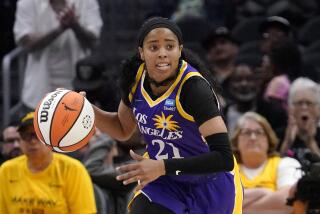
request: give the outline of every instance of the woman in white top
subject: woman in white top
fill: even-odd
[[[267,120],[259,114],[252,112],[247,112],[239,119],[231,140],[237,160],[240,166],[240,172],[241,178],[244,188],[244,194],[243,213],[255,213],[259,210],[259,214],[264,213],[289,213],[293,210],[285,204],[288,197],[290,188],[296,183],[301,176],[300,165],[298,161],[290,157],[282,158],[276,153],[276,148],[278,140],[273,130]]]

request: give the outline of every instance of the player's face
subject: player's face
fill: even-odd
[[[179,43],[177,36],[170,30],[166,28],[155,28],[147,34],[145,38],[143,44],[143,48],[139,47],[140,56],[143,61],[145,61],[148,74],[154,81],[160,82],[174,76],[177,71],[180,56],[181,56],[182,47]]]
[[[39,157],[46,153],[50,150],[47,146],[40,142],[36,135],[33,125],[31,125],[27,127],[21,132],[20,131],[21,143],[21,148],[24,154],[28,156],[33,158],[38,156]]]
[[[267,157],[268,145],[268,139],[266,134],[262,126],[257,122],[251,119],[246,119],[243,124],[238,139],[238,148],[241,156],[262,156]]]

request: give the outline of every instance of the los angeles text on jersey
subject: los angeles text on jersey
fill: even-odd
[[[163,130],[155,129],[144,126],[139,123],[138,124],[139,129],[142,134],[145,134],[153,136],[157,136],[162,138],[166,140],[170,140],[181,139],[183,135],[183,131],[166,131],[164,128]]]

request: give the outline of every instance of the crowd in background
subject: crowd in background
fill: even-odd
[[[130,56],[138,26],[148,17],[153,16],[167,17],[177,22],[183,32],[185,48],[193,50],[207,64],[216,82],[223,113],[235,155],[240,166],[244,188],[244,213],[254,213],[259,210],[271,213],[291,213],[291,208],[285,204],[288,197],[292,197],[290,192],[301,177],[301,173],[298,169],[320,157],[320,37],[320,3],[315,0],[302,1],[294,0],[207,0],[119,1],[89,0],[79,1],[75,4],[73,0],[51,0],[54,10],[50,12],[43,2],[34,7],[36,0],[5,1],[1,3],[1,10],[4,32],[1,36],[1,58],[17,45],[25,47],[28,51],[28,56],[22,100],[23,106],[13,119],[10,124],[3,128],[0,159],[0,163],[21,155],[21,140],[17,128],[20,123],[20,117],[33,109],[41,97],[54,88],[60,87],[86,91],[89,100],[105,110],[116,111],[120,98],[117,85],[122,60]],[[86,147],[69,155],[83,162],[92,179],[97,209],[102,213],[126,213],[126,205],[132,193],[133,185],[125,186],[115,179],[117,165],[130,161],[128,155],[129,143],[119,143],[97,130],[96,134]],[[130,141],[136,149],[143,152],[144,142],[137,133]],[[32,90],[30,82],[37,82]],[[21,99],[13,96],[13,102]],[[14,74],[11,81],[16,82]]]

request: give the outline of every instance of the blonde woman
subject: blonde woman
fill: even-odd
[[[238,120],[234,134],[231,139],[235,155],[240,166],[240,174],[244,188],[244,194],[243,213],[255,213],[259,210],[259,214],[264,213],[289,213],[293,210],[285,204],[288,197],[290,188],[296,183],[301,176],[299,161],[288,157],[284,158],[279,157],[276,151],[278,140],[273,130],[267,120],[259,114],[252,112],[247,112]]]

